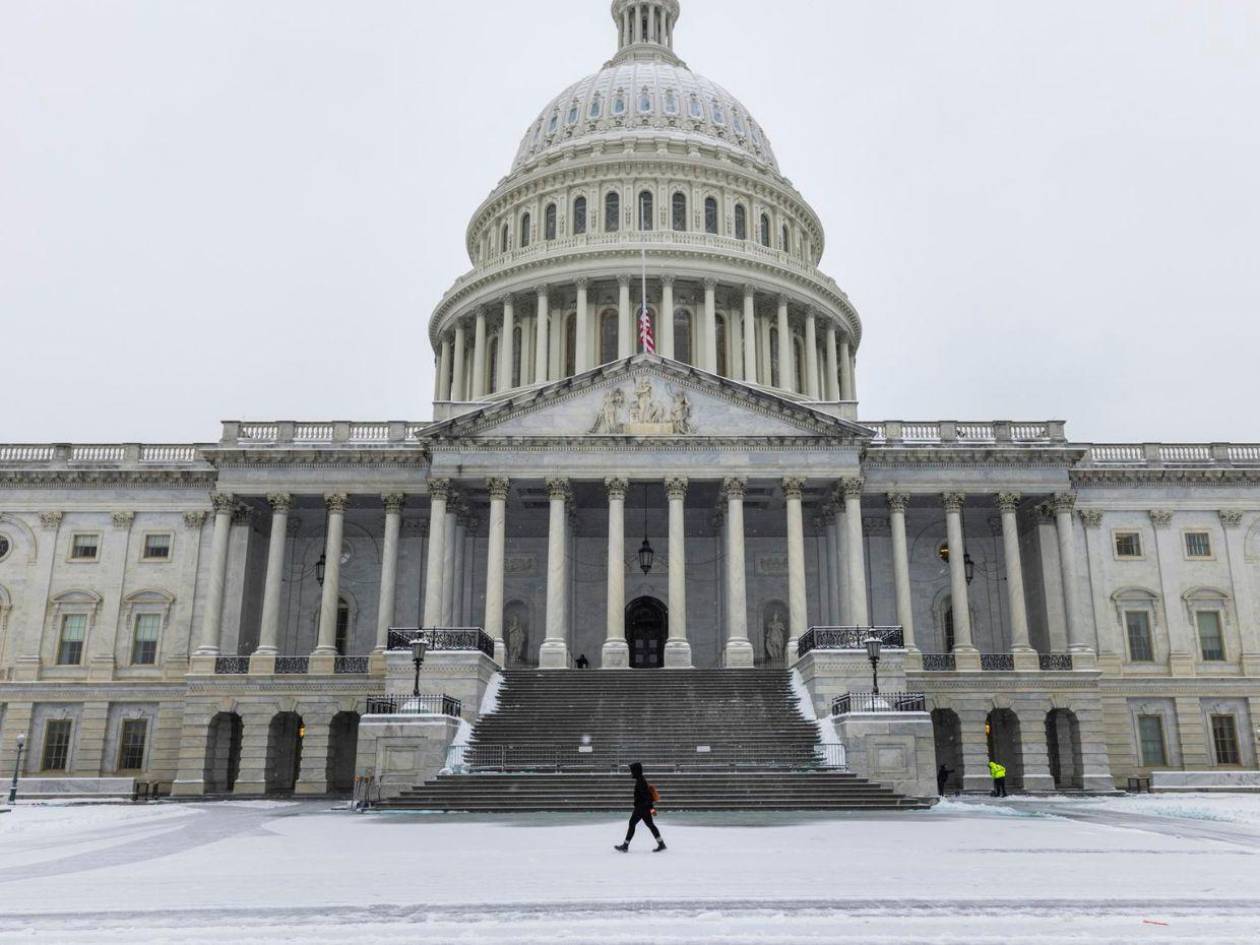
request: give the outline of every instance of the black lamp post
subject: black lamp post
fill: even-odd
[[[654,560],[654,550],[648,539],[647,532],[647,486],[645,482],[643,491],[644,497],[644,539],[638,552],[639,567],[644,575],[650,574]]]
[[[415,667],[415,672],[413,690],[413,696],[418,698],[420,694],[419,687],[419,678],[421,669],[427,650],[427,643],[424,638],[423,631],[412,642],[411,646],[413,663]]]
[[[968,552],[964,551],[964,567],[966,584],[971,585],[975,576],[975,563]]]
[[[873,677],[873,696],[879,696],[878,675],[878,665],[880,658],[882,643],[880,639],[872,635],[864,641],[867,655],[872,667]]]
[[[11,805],[15,804],[16,800],[19,775],[21,768],[21,761],[25,738],[25,734],[18,734],[16,739],[17,751],[14,770],[8,797],[8,803]]]

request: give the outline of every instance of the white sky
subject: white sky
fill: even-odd
[[[462,240],[471,211],[507,171],[522,133],[550,97],[609,58],[616,42],[607,0],[421,2],[417,0],[0,0],[0,441],[217,440],[219,419],[428,419],[433,382],[427,319],[446,287],[469,266]],[[1260,0],[1084,0],[1050,3],[878,0],[684,0],[675,45],[690,65],[740,96],[770,135],[784,171],[819,213],[829,233],[824,267],[849,292],[865,323],[858,373],[863,419],[1066,419],[1073,439],[1260,440],[1256,354],[1260,340]]]

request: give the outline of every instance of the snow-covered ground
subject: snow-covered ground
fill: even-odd
[[[928,812],[871,815],[663,814],[659,821],[671,849],[656,856],[642,835],[628,857],[611,851],[623,828],[622,819],[599,815],[481,816],[347,813],[316,803],[163,804],[148,806],[22,806],[0,817],[0,943],[192,945],[228,941],[244,945],[284,943],[559,942],[906,943],[1257,942],[1260,933],[1260,795],[947,802]]]

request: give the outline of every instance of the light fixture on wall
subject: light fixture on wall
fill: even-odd
[[[315,565],[315,577],[318,585],[322,588],[325,581],[325,577],[327,561],[326,554],[327,538],[329,523],[329,514],[326,503],[325,508],[324,550],[321,550],[321,554]]]
[[[647,529],[647,483],[645,482],[643,487],[644,503],[644,538],[638,553],[639,567],[645,576],[650,573],[654,560],[654,550],[648,538]]]

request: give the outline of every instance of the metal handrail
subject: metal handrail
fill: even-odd
[[[365,715],[440,715],[458,718],[462,716],[462,701],[446,695],[425,694],[419,696],[407,695],[372,696],[367,699]]]
[[[814,650],[865,650],[865,640],[871,637],[878,639],[884,648],[897,649],[904,648],[904,632],[902,626],[817,626],[809,628],[798,640],[798,656],[803,656]]]
[[[436,627],[432,628],[392,628],[388,631],[387,646],[389,650],[409,649],[416,638],[422,635],[426,640],[428,652],[447,651],[479,651],[492,658],[494,654],[494,640],[480,627]]]
[[[246,675],[249,671],[250,658],[246,656],[220,656],[215,658],[214,669],[215,675]]]
[[[926,712],[926,694],[921,692],[850,692],[832,699],[832,715],[843,715],[855,713]]]

